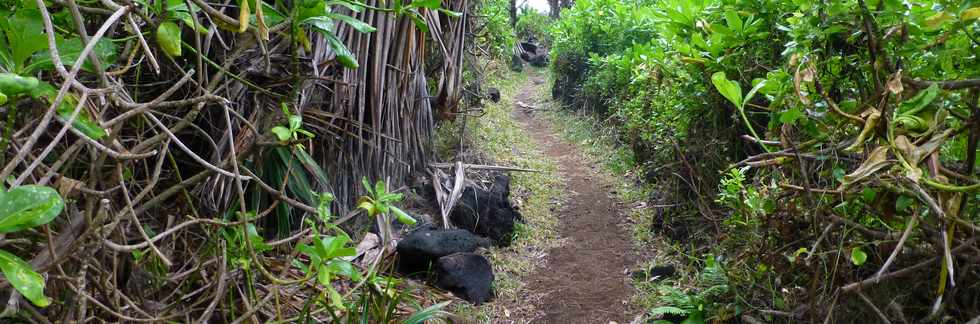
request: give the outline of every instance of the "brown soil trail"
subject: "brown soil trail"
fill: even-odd
[[[636,259],[629,232],[623,227],[626,219],[620,212],[620,204],[613,196],[610,184],[595,166],[572,144],[562,140],[544,118],[521,107],[514,107],[514,116],[548,156],[558,163],[560,172],[565,182],[568,201],[555,211],[560,223],[560,235],[565,242],[547,253],[545,265],[529,276],[526,287],[533,295],[537,295],[535,309],[544,315],[530,321],[537,323],[628,323],[633,320],[636,312],[629,307],[628,302],[634,292],[626,271],[635,266]],[[531,69],[528,83],[523,86],[515,100],[542,109],[544,103],[536,102],[547,91],[543,76]]]

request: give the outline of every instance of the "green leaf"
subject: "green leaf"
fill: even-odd
[[[40,12],[34,9],[19,9],[13,16],[0,19],[0,26],[7,38],[10,56],[9,59],[11,64],[8,68],[13,71],[19,70],[27,64],[28,59],[36,52],[47,48],[47,38],[44,31]]]
[[[361,276],[360,272],[356,270],[352,263],[345,260],[336,259],[330,260],[327,264],[327,268],[331,273],[343,276],[355,281],[361,281]]]
[[[937,83],[933,83],[932,85],[916,94],[915,96],[901,103],[898,112],[899,115],[914,114],[920,111],[934,101],[938,95],[940,89]]]
[[[350,51],[342,41],[337,38],[333,33],[329,33],[324,35],[328,43],[331,48],[335,53],[338,62],[343,66],[347,68],[354,69],[358,68],[359,66],[357,59]]]
[[[282,126],[276,126],[271,129],[271,131],[279,140],[284,142],[290,140],[293,132],[287,128]]]
[[[65,205],[57,191],[49,187],[34,185],[26,185],[14,188],[0,196],[0,232],[5,233],[14,232],[22,229],[34,227],[48,223],[60,214]]]
[[[430,306],[413,314],[401,323],[404,324],[422,324],[438,316],[443,313],[442,309],[449,305],[452,301],[447,301],[441,303]]]
[[[441,4],[441,0],[415,0],[408,6],[411,7],[418,7],[432,9],[436,9],[440,8]]]
[[[181,56],[181,29],[177,24],[171,21],[161,23],[156,32],[157,43],[158,43],[163,51],[168,55],[172,57],[177,57]]]
[[[325,223],[329,222],[332,217],[332,214],[330,209],[331,205],[335,198],[331,193],[327,192],[317,195],[318,201],[317,214],[321,221]]]
[[[84,107],[80,107],[81,110],[72,123],[72,127],[78,130],[90,138],[97,140],[106,136],[107,132],[97,122],[93,121]],[[60,117],[67,121],[71,118],[78,104],[78,100],[73,94],[69,94],[64,97],[62,102],[56,110]],[[47,98],[52,98],[57,95],[53,94]]]
[[[653,316],[672,315],[676,315],[681,316],[689,314],[688,311],[678,307],[670,306],[660,306],[662,307],[657,307],[650,310],[650,315]]]
[[[937,29],[943,26],[947,22],[951,21],[955,19],[955,17],[943,11],[941,11],[925,19],[925,26],[929,29]]]
[[[80,38],[72,38],[65,40],[58,38],[57,45],[60,58],[63,65],[69,67],[75,64],[85,47]],[[96,44],[92,51],[99,59],[104,64],[103,69],[115,60],[116,50],[114,43],[108,39],[102,38]],[[34,54],[29,65],[25,66],[25,73],[33,73],[37,71],[50,69],[54,67],[50,51],[45,49]],[[82,69],[89,72],[94,72],[94,67],[91,62],[86,61],[82,66]]]
[[[797,107],[794,107],[780,114],[779,121],[783,124],[795,124],[795,122],[803,116],[802,110]]]
[[[422,19],[418,13],[418,12],[413,9],[412,9],[408,15],[408,16],[419,30],[424,33],[428,33],[429,29],[426,22]]]
[[[36,89],[41,82],[36,78],[28,76],[23,76],[12,73],[0,73],[0,92],[1,92],[12,97],[25,93],[30,93]]]
[[[741,32],[743,29],[743,23],[738,14],[738,13],[732,10],[725,11],[725,18],[729,28],[737,32]]]
[[[288,125],[291,130],[297,130],[301,128],[302,126],[302,117],[301,117],[297,115],[289,115],[287,119],[288,119]]]
[[[257,227],[253,224],[249,223],[246,227],[248,238],[251,242],[252,245],[255,250],[261,252],[268,251],[272,249],[272,247],[265,243],[264,239],[257,231]]]
[[[391,206],[390,205],[390,209],[397,219],[400,222],[407,225],[413,225],[417,223],[417,221],[405,212],[397,207]]]
[[[696,311],[692,313],[691,313],[688,318],[681,322],[681,324],[705,324],[704,315],[702,311]]]
[[[854,247],[851,251],[851,261],[854,265],[859,266],[863,265],[866,261],[868,256],[867,255],[860,247]]]
[[[741,89],[738,83],[728,80],[724,72],[717,72],[712,75],[712,82],[718,91],[727,99],[739,108],[743,106],[743,101]]]
[[[30,265],[20,258],[4,250],[0,250],[0,267],[5,277],[16,290],[38,307],[47,307],[51,302],[44,294],[45,281],[43,277],[32,269]]]
[[[762,80],[758,83],[748,92],[743,100],[744,100],[743,104],[749,102],[752,98],[759,90],[765,86],[766,82],[765,80]]]
[[[87,110],[82,108],[72,125],[77,130],[91,138],[97,140],[107,136],[107,132],[96,122],[91,118]],[[31,92],[31,96],[35,99],[43,99],[49,103],[57,96],[58,90],[48,82],[42,81]],[[77,97],[70,93],[65,96],[60,104],[55,110],[62,119],[67,120],[71,117],[78,103]]]
[[[362,33],[370,33],[376,31],[376,28],[362,21],[352,17],[346,15],[334,14],[330,14],[329,16],[334,19],[341,21],[349,25],[356,30]]]
[[[905,211],[916,202],[915,201],[914,199],[910,197],[902,195],[897,198],[896,201],[895,205],[896,211],[904,212]]]
[[[960,20],[965,22],[971,20],[980,19],[980,7],[972,7],[974,8],[970,8],[963,11],[960,16]]]
[[[369,195],[373,196],[374,194],[374,192],[372,186],[371,186],[369,181],[366,176],[364,177],[362,177],[361,181],[362,185],[368,193]]]
[[[462,13],[460,12],[453,11],[440,8],[440,9],[437,10],[442,13],[447,15],[449,17],[454,18],[458,18],[462,17]]]

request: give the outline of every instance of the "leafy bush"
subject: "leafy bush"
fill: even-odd
[[[478,12],[485,17],[482,21],[484,28],[475,32],[477,36],[476,41],[488,48],[492,58],[502,58],[509,57],[516,43],[514,30],[510,24],[510,13],[509,0],[485,0],[478,3],[480,7]]]
[[[608,118],[639,157],[654,167],[648,177],[695,216],[686,225],[714,224],[698,230],[701,249],[729,256],[730,279],[743,304],[780,310],[792,320],[809,316],[821,322],[825,316],[875,320],[888,302],[894,304],[886,316],[913,317],[929,321],[945,316],[965,321],[980,313],[976,306],[976,287],[963,288],[962,283],[978,280],[972,264],[977,255],[962,251],[975,248],[980,180],[978,169],[980,67],[977,48],[980,44],[980,4],[976,1],[846,1],[692,0],[629,1],[583,0],[563,13],[552,29],[555,83],[553,95],[572,108],[592,111]],[[879,300],[895,289],[915,289],[898,297]],[[911,285],[894,284],[900,275],[916,278]],[[871,305],[854,296],[860,288],[874,301]]]
[[[514,28],[517,38],[522,40],[533,39],[539,41],[545,46],[550,46],[551,42],[551,35],[548,31],[553,20],[548,16],[541,13],[534,9],[524,6],[519,13]]]

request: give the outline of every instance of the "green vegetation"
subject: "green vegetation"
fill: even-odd
[[[64,210],[64,201],[57,191],[49,187],[33,185],[17,186],[7,191],[0,185],[0,233],[13,233],[44,225],[54,220]],[[31,268],[32,266],[19,257],[5,250],[0,250],[0,269],[3,273],[4,278],[21,294],[38,307],[47,307],[51,302],[44,293],[45,281],[43,277]]]
[[[729,320],[740,317],[780,322],[896,318],[969,320],[980,312],[975,306],[975,275],[971,272],[974,255],[962,251],[974,247],[978,208],[977,141],[980,64],[976,64],[980,35],[978,2],[800,1],[579,0],[552,25],[553,95],[568,108],[592,113],[610,136],[606,143],[623,143],[632,158],[602,156],[653,185],[647,203],[660,206],[648,222],[640,222],[641,239],[662,235],[674,241],[696,270],[723,269],[730,284],[724,294],[703,294],[713,286],[702,277],[680,288],[690,299],[679,298],[675,289],[660,293],[659,308],[651,307],[649,315],[680,314],[692,321]]]
[[[416,224],[402,200],[409,174],[429,163],[436,115],[448,119],[461,110],[464,71],[454,63],[473,58],[476,46],[470,31],[483,19],[461,19],[472,9],[457,2],[429,0],[180,1],[80,1],[0,0],[0,247],[0,286],[6,299],[0,316],[3,322],[393,322],[420,323],[443,317],[448,303],[434,298],[418,283],[395,277],[390,247],[396,221],[405,226]],[[377,223],[377,236],[368,230]],[[468,66],[465,73],[480,73]]]

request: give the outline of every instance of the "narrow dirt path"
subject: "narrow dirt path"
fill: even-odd
[[[630,235],[623,225],[625,218],[620,214],[617,200],[612,195],[611,186],[600,173],[598,167],[591,164],[575,146],[561,139],[544,118],[518,106],[514,109],[514,116],[548,156],[557,161],[568,192],[568,201],[556,211],[560,224],[560,235],[565,242],[561,246],[548,251],[546,264],[529,277],[527,288],[532,294],[540,296],[535,307],[543,316],[531,321],[545,323],[629,323],[635,314],[627,304],[634,292],[626,272],[635,265],[636,259]],[[527,84],[523,85],[515,101],[542,108],[542,103],[536,102],[546,90],[543,74],[530,70]]]

